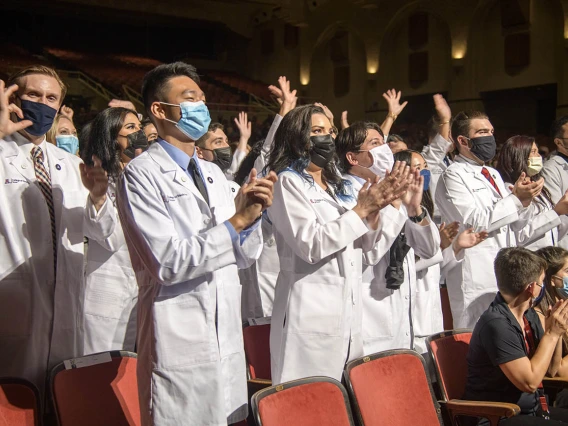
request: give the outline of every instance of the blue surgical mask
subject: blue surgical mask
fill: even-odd
[[[426,169],[424,169],[420,171],[420,175],[424,177],[424,181],[423,186],[424,191],[427,191],[429,188],[431,178],[431,174],[430,170]]]
[[[77,154],[79,147],[79,141],[77,137],[73,135],[60,135],[56,137],[56,146],[74,155]]]
[[[193,102],[183,102],[179,105],[160,102],[165,105],[175,106],[179,106],[181,111],[181,118],[177,123],[172,120],[166,119],[168,121],[174,123],[179,130],[194,141],[196,141],[207,133],[211,120],[208,109],[203,101]]]
[[[22,119],[32,121],[32,125],[23,129],[29,134],[33,136],[41,136],[46,134],[52,126],[55,117],[57,113],[57,110],[43,103],[20,99],[21,104],[20,105],[24,118]]]
[[[546,292],[545,290],[546,284],[543,282],[540,293],[539,294],[533,301],[533,307],[538,305],[544,297]]]
[[[561,278],[563,281],[563,287],[561,288],[556,288],[557,292],[560,294],[563,299],[568,299],[568,276],[561,277],[556,275],[552,277]]]

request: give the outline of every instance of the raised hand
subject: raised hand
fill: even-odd
[[[0,139],[3,139],[4,137],[24,129],[33,124],[30,120],[23,120],[23,114],[20,108],[14,104],[10,104],[9,101],[10,96],[18,90],[18,85],[13,85],[5,89],[5,83],[0,79]],[[10,118],[10,113],[15,113],[22,121],[15,123]]]
[[[324,110],[324,113],[330,122],[333,127],[334,125],[334,117],[332,113],[327,106],[326,106],[321,103],[317,102],[313,104],[316,106],[318,106]]]
[[[403,204],[407,210],[409,216],[417,216],[422,214],[422,210],[421,205],[423,194],[423,186],[424,178],[417,169],[414,173],[414,179],[411,185],[410,184],[406,193],[401,199]]]
[[[386,100],[388,105],[389,113],[395,116],[398,116],[406,106],[409,103],[406,101],[402,104],[400,104],[401,91],[396,92],[396,89],[391,89],[382,95],[385,100]]]
[[[240,133],[240,140],[246,139],[247,143],[250,138],[252,133],[251,128],[251,123],[248,119],[248,116],[246,112],[240,112],[238,116],[234,120],[237,127]]]
[[[538,196],[541,192],[544,185],[544,179],[542,178],[535,182],[533,182],[529,179],[523,171],[514,185],[509,187],[509,188],[516,197],[520,200],[524,207],[528,207],[534,198]]]
[[[243,185],[240,190],[235,199],[236,214],[228,220],[233,226],[237,232],[239,232],[254,223],[260,216],[264,210],[272,205],[273,195],[273,185],[277,180],[277,176],[274,172],[270,172],[265,178],[258,178],[256,169],[253,168],[250,172],[248,182]]]
[[[271,84],[268,88],[272,95],[274,96],[281,107],[280,110],[279,115],[284,116],[290,111],[296,107],[297,99],[297,90],[290,90],[290,83],[285,76],[280,76],[278,80],[279,88]]]
[[[489,236],[487,231],[476,232],[473,231],[472,227],[461,232],[454,241],[453,244],[456,255],[461,249],[465,249],[473,247],[477,245],[483,241]]]
[[[348,111],[343,111],[341,117],[341,128],[344,129],[348,128],[349,127],[348,118]]]
[[[63,105],[60,109],[59,113],[64,116],[68,118],[72,121],[74,114],[74,113],[73,109],[67,106]]]
[[[559,215],[568,215],[568,191],[566,191],[564,195],[562,197],[556,204],[554,208],[554,211]]]
[[[100,209],[106,200],[106,196],[108,188],[108,177],[107,172],[103,169],[101,160],[97,157],[93,155],[92,159],[93,163],[92,167],[83,163],[80,164],[80,170],[82,182],[85,187],[89,192],[91,200],[97,211]]]
[[[384,179],[380,180],[378,175],[373,182],[368,181],[359,192],[357,204],[353,209],[361,218],[365,218],[390,204],[404,194],[409,186],[413,183],[414,176],[410,172],[410,168],[403,162],[396,162],[392,173],[388,174]]]
[[[108,104],[109,107],[121,107],[136,111],[136,109],[133,103],[129,101],[125,100],[112,99]]]
[[[557,302],[553,307],[550,313],[545,321],[545,331],[556,335],[561,336],[568,331],[568,300],[563,300]]]
[[[439,230],[441,241],[440,247],[443,250],[451,245],[454,239],[458,235],[459,229],[459,222],[453,222],[448,225],[444,223],[441,224]]]
[[[441,124],[442,123],[447,122],[451,120],[451,110],[447,102],[444,97],[440,94],[433,95],[433,99],[436,111]]]

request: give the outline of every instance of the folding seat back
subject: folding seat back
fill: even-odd
[[[243,331],[244,335],[244,346],[247,363],[251,379],[266,379],[271,380],[270,344],[270,324],[264,324],[260,325],[254,325],[245,327]]]
[[[0,378],[0,426],[36,426],[40,424],[41,415],[39,391],[33,384],[23,379],[6,377],[8,378]]]
[[[281,384],[261,390],[253,395],[252,400],[253,413],[258,426],[319,426],[323,425],[330,426],[354,426],[353,419],[346,390],[338,381],[327,377],[311,377]]]
[[[457,330],[446,331],[438,333],[427,338],[426,343],[430,354],[433,360],[436,372],[441,394],[443,400],[448,401],[454,399],[461,399],[464,393],[467,376],[467,355],[472,334],[471,330],[465,329],[455,329]]]
[[[400,349],[381,352],[352,361],[347,364],[344,374],[355,412],[360,424],[366,426],[377,426],[381,425],[398,426],[414,425],[429,426],[438,426],[442,424],[441,412],[430,383],[427,376],[425,362],[421,355],[413,351]]]
[[[51,376],[51,384],[55,407],[60,426],[73,426],[77,425],[88,426],[112,425],[117,426],[132,426],[141,424],[136,373],[136,354],[124,351],[110,351],[73,359],[60,364],[53,369]]]

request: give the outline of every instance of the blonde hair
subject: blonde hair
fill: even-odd
[[[74,127],[74,124],[72,120],[68,117],[64,115],[58,113],[55,118],[53,122],[52,126],[49,130],[46,135],[46,140],[51,143],[55,145],[56,145],[56,139],[58,124],[61,118],[66,119],[70,121],[72,126]]]
[[[7,83],[7,87],[13,84],[18,84],[21,88],[21,79],[26,76],[30,75],[39,74],[48,76],[53,77],[57,81],[61,89],[61,97],[60,101],[62,102],[67,92],[67,87],[61,79],[55,70],[51,68],[44,65],[34,65],[23,69],[10,76]]]

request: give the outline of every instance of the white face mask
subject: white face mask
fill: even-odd
[[[529,157],[528,166],[528,173],[529,177],[531,177],[537,175],[542,170],[543,166],[543,161],[541,156],[537,156],[539,157]]]
[[[373,163],[368,169],[376,175],[377,175],[381,178],[384,178],[387,170],[390,171],[392,170],[394,163],[394,157],[392,152],[389,146],[385,143],[370,150],[360,150],[360,152],[368,152],[372,155]]]

